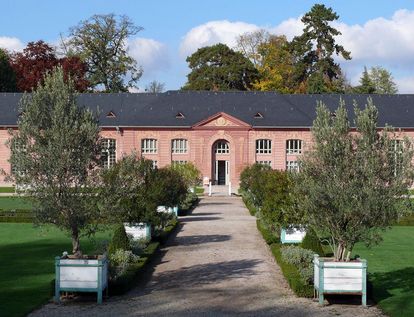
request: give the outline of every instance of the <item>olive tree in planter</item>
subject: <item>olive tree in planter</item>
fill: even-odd
[[[136,239],[142,238],[151,239],[151,223],[156,222],[157,213],[156,212],[157,203],[153,200],[150,186],[157,172],[153,167],[152,161],[143,158],[139,158],[133,153],[123,157],[110,168],[101,170],[101,178],[102,182],[99,193],[100,208],[107,217],[110,222],[117,223],[124,223],[126,231]]]
[[[87,257],[81,255],[80,236],[93,234],[98,228],[100,215],[96,205],[96,198],[94,193],[95,181],[94,173],[99,153],[99,128],[96,116],[90,111],[78,106],[76,92],[72,80],[64,78],[63,70],[59,68],[46,76],[43,83],[30,95],[24,95],[21,101],[17,132],[11,132],[10,146],[12,150],[10,161],[14,171],[11,177],[19,188],[24,188],[25,194],[35,201],[35,218],[39,223],[52,224],[69,233],[72,239],[72,255],[64,258],[56,257],[56,300],[60,299],[60,291],[89,291],[98,293],[98,301],[102,300],[102,290],[107,286],[106,270],[108,265],[104,256]]]
[[[315,269],[315,287],[319,293],[319,300],[322,305],[324,293],[358,293],[363,295],[363,304],[366,305],[366,261],[358,259],[351,261],[351,252],[356,242],[365,242],[368,246],[380,242],[382,232],[397,220],[399,213],[403,213],[409,205],[405,198],[413,179],[413,170],[411,164],[413,153],[408,139],[396,140],[396,135],[391,128],[377,129],[378,111],[369,97],[365,108],[361,109],[358,105],[354,104],[354,123],[352,127],[343,100],[334,114],[321,102],[317,108],[317,116],[313,124],[313,147],[305,153],[300,162],[301,168],[295,179],[295,190],[299,208],[304,214],[305,221],[322,237],[326,237],[335,256],[331,259],[323,259],[316,256],[314,261]]]

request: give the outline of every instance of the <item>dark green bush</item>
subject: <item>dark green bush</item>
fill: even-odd
[[[185,213],[190,210],[198,203],[199,199],[196,193],[194,193],[188,192],[184,199],[179,205],[179,211],[180,215]]]
[[[123,224],[119,224],[116,228],[110,244],[109,245],[108,249],[108,253],[111,254],[115,253],[117,249],[127,250],[131,250],[129,239],[127,235]]]
[[[313,229],[308,228],[305,236],[301,244],[302,248],[310,250],[316,253],[321,256],[324,256],[324,252],[320,241]]]
[[[178,225],[178,221],[176,219],[172,219],[167,225],[161,232],[158,232],[153,236],[153,240],[158,242],[161,244],[165,244],[169,236],[174,230],[177,226]]]

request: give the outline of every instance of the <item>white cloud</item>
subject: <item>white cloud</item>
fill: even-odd
[[[395,81],[399,89],[399,93],[414,93],[414,77],[401,77],[395,80]]]
[[[159,71],[166,71],[170,66],[170,58],[167,46],[164,44],[153,39],[145,38],[137,38],[132,40],[128,44],[128,50],[130,55],[137,61],[138,65],[142,66],[144,71],[143,78],[147,78],[155,73]]]
[[[199,48],[219,43],[223,43],[231,47],[235,47],[237,36],[247,32],[252,32],[261,28],[256,25],[243,22],[231,22],[227,20],[223,20],[219,21],[211,21],[193,28],[182,38],[180,49],[180,55],[184,57],[188,56],[195,52]]]
[[[0,48],[6,49],[9,51],[22,51],[25,46],[21,40],[15,37],[0,36]]]
[[[276,26],[272,28],[269,28],[268,31],[273,34],[282,35],[287,35],[285,36],[290,40],[295,36],[299,35],[303,32],[304,25],[301,21],[301,17],[297,17],[299,18],[291,18],[282,22]]]

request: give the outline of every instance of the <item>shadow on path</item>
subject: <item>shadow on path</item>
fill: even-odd
[[[197,245],[207,243],[222,242],[227,241],[231,239],[231,235],[194,235],[190,236],[177,236],[170,244],[169,242],[169,246],[182,246]]]

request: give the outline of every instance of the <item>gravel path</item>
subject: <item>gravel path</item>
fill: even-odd
[[[101,305],[89,303],[68,303],[58,305],[51,303],[34,312],[29,316],[191,316],[286,316],[290,317],[319,316],[383,316],[376,307],[364,308],[357,305],[330,305],[320,308],[317,303],[309,299],[297,298],[289,289],[267,246],[256,229],[255,218],[249,215],[240,198],[234,197],[204,197],[192,215],[180,218],[181,228],[177,235],[162,250],[157,264],[148,282],[144,282],[125,296],[109,298]]]

